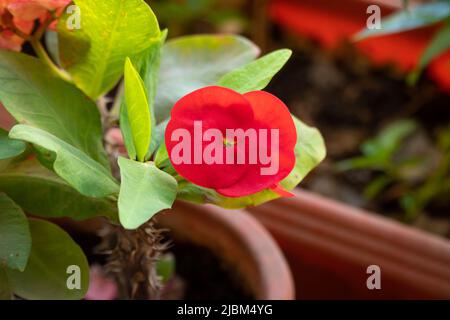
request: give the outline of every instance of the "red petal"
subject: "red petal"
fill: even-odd
[[[230,197],[238,197],[253,194],[268,188],[285,178],[292,170],[295,164],[295,155],[294,151],[297,140],[297,132],[291,115],[288,109],[283,102],[271,94],[263,91],[254,91],[243,95],[251,103],[255,118],[254,128],[275,129],[279,129],[279,169],[277,174],[273,175],[261,175],[261,165],[247,165],[248,169],[244,176],[235,184],[226,188],[222,188],[217,190],[220,194]]]
[[[213,86],[197,90],[181,98],[175,105],[171,113],[171,119],[168,124],[165,135],[167,149],[170,156],[173,149],[178,143],[177,141],[172,142],[170,138],[175,129],[183,128],[189,131],[193,139],[194,136],[194,121],[202,121],[204,131],[210,128],[220,129],[224,136],[226,129],[243,128],[248,128],[253,122],[253,114],[252,109],[248,101],[240,94],[232,90],[221,87]],[[214,189],[227,187],[239,181],[246,171],[246,165],[226,164],[175,164],[171,155],[171,161],[176,171],[184,178],[198,185]],[[196,145],[194,139],[191,140],[191,151]],[[210,142],[202,142],[203,150]]]

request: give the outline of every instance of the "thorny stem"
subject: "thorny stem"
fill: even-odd
[[[164,229],[156,229],[153,220],[148,222],[136,230],[125,230],[122,226],[108,225],[101,231],[102,242],[97,249],[98,253],[107,255],[107,262],[105,266],[106,273],[114,278],[118,283],[121,296],[127,299],[149,299],[151,300],[160,299],[161,291],[163,287],[162,283],[156,272],[156,263],[160,258],[161,254],[168,248],[168,242],[162,242]]]
[[[168,242],[163,242],[163,235],[166,230],[156,228],[155,223],[155,218],[154,218],[136,230],[125,230],[122,226],[111,223],[106,225],[99,235],[102,240],[100,244],[97,248],[97,252],[106,255],[106,259],[105,272],[117,281],[119,288],[120,298],[131,299],[160,299],[163,285],[156,271],[156,263],[169,246]],[[119,169],[117,165],[117,159],[120,153],[115,144],[109,143],[106,139],[106,149],[110,159],[113,176],[120,180],[120,176]]]

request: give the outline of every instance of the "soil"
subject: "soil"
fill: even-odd
[[[243,282],[238,276],[232,272],[228,265],[212,252],[206,248],[198,246],[192,243],[175,241],[171,251],[175,255],[176,267],[176,276],[182,279],[184,290],[184,294],[183,299],[194,300],[229,300],[233,299],[242,300],[249,300],[253,299],[242,285]]]
[[[440,92],[433,82],[424,76],[414,88],[405,83],[405,75],[397,71],[393,66],[375,67],[353,49],[352,44],[343,44],[339,49],[332,52],[325,52],[313,43],[275,32],[274,38],[280,40],[276,46],[294,48],[293,57],[266,89],[281,98],[290,107],[291,112],[308,124],[319,128],[323,135],[327,146],[327,159],[303,182],[301,186],[332,198],[403,220],[404,215],[395,198],[383,195],[372,201],[365,199],[361,192],[366,184],[376,176],[376,172],[365,170],[338,172],[336,168],[337,162],[360,154],[359,147],[366,140],[375,136],[383,126],[393,121],[405,118],[416,120],[422,128],[419,136],[410,143],[416,148],[422,148],[425,154],[433,153],[437,129],[447,126],[450,122],[450,95]],[[450,237],[450,201],[431,203],[426,209],[426,213],[417,217],[412,223],[436,233]]]
[[[178,241],[172,239],[172,245],[169,251],[175,256],[176,272],[167,283],[163,293],[163,299],[210,300],[254,300],[252,296],[242,284],[245,283],[232,269],[228,264],[224,262],[214,253],[208,249],[185,241]],[[95,254],[94,249],[100,242],[100,238],[90,233],[74,233],[72,229],[71,234],[72,238],[81,246],[87,257],[90,265],[97,264],[104,265],[106,256]]]

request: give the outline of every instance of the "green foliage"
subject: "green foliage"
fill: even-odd
[[[23,140],[40,146],[55,153],[56,157],[53,167],[56,173],[83,195],[94,197],[105,197],[118,194],[119,186],[108,170],[81,151],[53,135],[40,129],[25,125],[17,125],[10,131],[9,138]]]
[[[426,48],[421,57],[418,64],[413,72],[409,76],[409,82],[414,83],[416,82],[422,71],[433,59],[443,53],[450,48],[450,19],[448,19],[446,23],[440,30],[436,32],[431,41]]]
[[[288,60],[292,54],[292,51],[287,49],[283,49],[281,50],[275,51],[244,66],[230,72],[225,75],[218,81],[218,85],[227,87],[241,93],[264,89],[269,83],[275,74],[278,73]]]
[[[168,28],[171,32],[171,36],[179,36],[183,34],[190,33],[194,30],[197,24],[201,21],[202,25],[206,25],[206,29],[212,29],[218,33],[231,32],[227,26],[231,26],[235,33],[244,33],[238,31],[245,31],[249,24],[248,18],[236,4],[239,5],[239,2],[225,5],[223,1],[213,0],[188,0],[184,1],[174,0],[147,0],[154,10],[157,15],[159,20],[163,26]]]
[[[158,91],[156,96],[155,105],[155,114],[157,122],[159,123],[167,119],[175,102],[188,93],[203,87],[216,84],[221,77],[237,68],[241,67],[255,59],[259,52],[258,48],[251,42],[239,36],[229,35],[197,35],[182,37],[168,41],[163,48],[161,60],[161,69],[159,77]]]
[[[155,99],[157,91],[159,75],[161,54],[161,50],[167,35],[167,30],[164,30],[161,34],[160,40],[152,44],[139,58],[135,59],[138,66],[139,76],[141,77],[146,94],[150,116],[151,129],[149,150],[146,150],[145,159],[148,159],[160,143],[159,134],[153,134],[157,128],[157,126],[155,127],[156,120],[154,110]],[[126,100],[121,97],[122,93],[119,93],[116,104],[116,106],[120,106],[120,125],[125,144],[128,154],[131,159],[137,159],[136,149],[134,144],[129,121]]]
[[[11,290],[8,278],[7,279],[6,269],[0,267],[0,300],[8,300],[12,299],[13,294]]]
[[[396,197],[404,211],[406,220],[411,220],[424,210],[427,205],[434,200],[450,195],[450,127],[439,134],[439,141],[436,147],[440,155],[437,166],[431,163],[425,154],[419,156],[414,154],[399,156],[406,139],[418,130],[417,124],[411,121],[403,120],[392,124],[381,131],[375,138],[364,143],[362,147],[362,156],[357,157],[340,162],[337,167],[344,171],[359,169],[371,170],[376,174],[373,180],[367,184],[364,190],[364,195],[369,199],[373,199],[390,190],[396,189]]]
[[[71,85],[54,76],[45,64],[39,60],[24,54],[5,51],[0,51],[0,100],[8,111],[12,114],[19,123],[24,123],[43,130],[80,150],[105,167],[109,168],[109,163],[102,145],[102,133],[99,113],[94,103],[88,100],[81,92]]]
[[[32,246],[27,266],[23,272],[7,269],[7,273],[10,286],[13,292],[20,297],[27,299],[39,299],[66,300],[79,299],[83,298],[87,291],[89,283],[89,268],[87,260],[81,249],[71,238],[67,233],[57,226],[49,222],[35,219],[29,219],[30,230],[32,239]],[[80,270],[80,289],[73,288],[73,289],[68,288],[69,275],[67,271],[70,266],[77,266]]]
[[[21,154],[25,151],[26,147],[25,143],[21,142],[22,141],[13,140],[8,137],[8,132],[1,128],[0,129],[0,160],[3,160],[15,157]]]
[[[51,171],[43,167],[35,159],[31,159],[11,164],[0,173],[0,189],[5,193],[27,212],[43,217],[49,218],[60,217],[69,217],[75,220],[82,220],[92,218],[98,216],[103,216],[107,217],[113,221],[118,221],[117,205],[112,199],[106,198],[93,198],[82,195]]]
[[[385,128],[373,139],[366,141],[361,147],[362,156],[340,162],[338,166],[341,170],[360,169],[369,169],[386,171],[390,170],[392,166],[396,166],[393,162],[393,156],[398,150],[405,138],[415,131],[418,125],[414,122],[409,120],[403,120],[394,123]]]
[[[165,284],[174,274],[176,265],[175,257],[171,254],[165,254],[161,259],[157,261],[156,266],[156,271],[158,275]]]
[[[390,125],[385,128],[374,138],[365,142],[361,147],[362,156],[357,157],[342,161],[338,165],[338,169],[343,171],[359,169],[366,169],[376,171],[381,173],[372,182],[367,185],[363,193],[369,199],[373,199],[390,184],[394,182],[404,181],[402,173],[407,168],[416,163],[418,159],[412,163],[410,159],[399,161],[395,161],[395,157],[405,139],[418,129],[417,124],[409,120],[401,120]]]
[[[142,79],[132,64],[130,59],[128,57],[125,63],[125,74],[124,79],[125,97],[127,112],[127,118],[130,128],[134,148],[132,149],[136,151],[137,160],[143,162],[149,148],[151,139],[151,119],[147,94]]]
[[[120,157],[119,162],[122,183],[118,202],[120,223],[127,229],[135,229],[150,219],[161,210],[171,208],[177,193],[177,182],[173,177],[165,172],[160,170],[152,162],[142,163]]]
[[[0,269],[7,267],[15,270],[23,271],[27,263],[31,245],[30,230],[29,232],[28,222],[25,215],[20,207],[16,205],[13,201],[4,194],[0,192]]]
[[[437,150],[440,152],[440,159],[438,164],[434,171],[428,176],[422,184],[414,188],[410,188],[403,196],[400,200],[401,204],[405,211],[408,219],[412,219],[417,216],[417,214],[424,210],[429,203],[435,200],[444,199],[445,202],[450,196],[450,126],[440,132],[438,136]]]
[[[160,31],[157,19],[148,5],[142,0],[105,0],[101,1],[81,0],[74,0],[75,4],[79,7],[82,13],[81,24],[81,29],[69,30],[66,26],[66,19],[61,20],[58,27],[59,37],[60,58],[63,65],[71,75],[75,83],[90,97],[94,99],[107,92],[115,86],[122,75],[126,57],[141,53],[160,38]]]

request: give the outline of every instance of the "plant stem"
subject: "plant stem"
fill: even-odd
[[[166,230],[156,228],[154,219],[135,230],[125,230],[123,227],[110,224],[106,225],[100,234],[102,241],[100,245],[96,248],[96,252],[107,256],[105,268],[106,272],[116,280],[118,285],[121,298],[130,299],[147,299],[154,300],[160,299],[163,286],[161,280],[156,271],[156,263],[160,258],[161,254],[166,250],[169,244],[163,240],[163,234]]]
[[[68,82],[72,82],[72,80],[68,73],[67,73],[56,66],[48,55],[46,51],[42,45],[40,41],[40,39],[32,38],[34,39],[31,39],[30,43],[38,57],[58,76],[62,78],[64,80]]]

